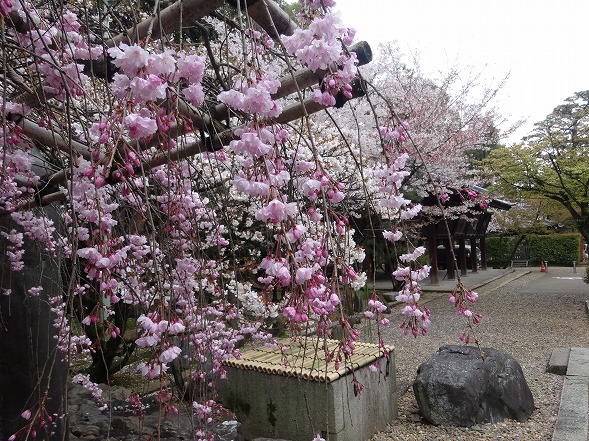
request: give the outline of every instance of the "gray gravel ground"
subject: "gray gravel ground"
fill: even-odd
[[[514,280],[500,279],[477,289],[480,298],[473,309],[483,314],[484,318],[477,328],[477,337],[483,347],[493,347],[506,351],[519,361],[534,397],[536,410],[526,423],[508,420],[501,423],[477,425],[471,428],[438,427],[422,422],[411,387],[418,366],[425,361],[443,344],[462,344],[457,338],[464,326],[463,320],[456,316],[456,311],[447,301],[448,294],[427,293],[424,299],[432,312],[432,324],[426,336],[415,339],[402,336],[397,326],[391,326],[385,332],[385,341],[395,346],[397,380],[400,391],[398,419],[388,429],[374,436],[371,441],[498,440],[551,440],[557,416],[563,377],[545,372],[552,348],[561,347],[589,346],[589,322],[585,309],[584,302],[589,299],[589,286],[565,297],[558,293],[537,295],[518,292],[521,287],[547,274],[535,271],[525,275],[520,270],[509,277],[521,276]],[[391,321],[399,322],[398,309],[391,314]]]

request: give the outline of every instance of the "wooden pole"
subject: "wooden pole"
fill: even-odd
[[[158,39],[166,35],[179,30],[181,21],[188,24],[201,18],[220,7],[224,5],[224,0],[179,0],[161,11],[160,13],[141,22],[135,26],[118,35],[106,43],[107,47],[113,47],[122,43],[129,44],[135,43],[144,39],[150,35],[152,39]]]
[[[477,248],[476,243],[477,245],[476,237],[471,237],[470,239],[471,255],[471,266],[472,270],[470,270],[474,273],[478,272]]]
[[[439,284],[438,269],[437,243],[436,232],[436,225],[430,222],[425,228],[426,235],[427,241],[428,253],[430,257],[430,262],[431,266],[430,273],[430,283],[434,285]]]
[[[481,236],[479,240],[480,240],[481,258],[481,269],[483,270],[487,270],[487,254],[486,241],[485,236]]]
[[[458,240],[459,246],[459,256],[460,272],[461,276],[463,276],[467,275],[467,264],[465,240],[464,236],[460,236]]]

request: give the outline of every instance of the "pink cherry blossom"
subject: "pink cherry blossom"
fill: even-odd
[[[246,153],[251,155],[257,157],[267,154],[271,150],[272,146],[263,142],[260,138],[257,133],[250,131],[242,130],[236,133],[241,138],[238,140],[230,142],[230,147],[234,152],[243,154]]]
[[[133,94],[134,99],[137,101],[154,101],[163,99],[166,95],[166,90],[167,84],[165,80],[155,75],[149,75],[144,78],[140,77],[135,77],[130,81],[129,86]]]
[[[298,210],[296,203],[285,203],[277,199],[274,199],[262,208],[256,211],[255,215],[255,219],[265,222],[269,221],[275,224],[286,220],[295,216]]]
[[[406,263],[408,262],[417,260],[417,258],[423,255],[426,251],[425,247],[421,246],[420,247],[416,247],[412,253],[408,253],[402,254],[399,258],[401,261]]]
[[[121,69],[128,77],[132,78],[138,75],[139,71],[148,66],[150,59],[150,54],[141,47],[136,44],[130,46],[122,42],[118,47],[113,47],[108,49],[109,56],[114,57],[113,64]]]
[[[146,71],[148,74],[152,74],[158,76],[162,76],[166,77],[175,72],[176,66],[176,60],[175,56],[176,54],[173,49],[165,49],[162,53],[156,54],[151,55],[148,61],[148,65]]]
[[[397,230],[393,232],[387,230],[383,230],[383,237],[387,240],[394,243],[395,242],[399,241],[402,237],[403,235],[402,231],[398,230]]]
[[[181,349],[175,346],[171,346],[160,354],[159,359],[160,362],[164,363],[168,363],[172,361],[177,358],[182,351],[181,350]]]
[[[150,334],[147,335],[139,338],[134,342],[140,347],[152,347],[156,345],[159,341],[159,339],[156,335]]]
[[[295,280],[297,284],[302,284],[310,280],[314,272],[314,268],[307,268],[303,267],[297,269],[296,272]]]
[[[205,95],[201,85],[199,84],[191,84],[183,90],[183,94],[190,103],[196,106],[198,106],[204,102]]]
[[[157,124],[155,120],[150,117],[150,112],[146,108],[142,108],[139,113],[134,113],[126,116],[123,120],[124,125],[129,129],[129,137],[133,139],[138,139],[138,140],[150,138],[157,130]]]
[[[200,83],[203,78],[205,67],[203,59],[197,55],[188,55],[183,52],[177,60],[178,74],[179,76],[186,79],[192,83]]]

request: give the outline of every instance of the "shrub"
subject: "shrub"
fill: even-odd
[[[577,234],[555,234],[551,235],[531,235],[526,238],[526,242],[530,249],[530,260],[534,263],[538,264],[542,261],[547,261],[554,265],[570,265],[573,261],[578,262],[580,259],[580,249],[581,237]]]
[[[542,260],[553,265],[570,265],[573,261],[578,262],[580,259],[580,251],[581,235],[573,233],[571,234],[533,235],[526,236],[520,245],[528,247],[530,251],[530,263],[539,264]],[[505,267],[510,265],[510,260],[513,250],[520,236],[491,236],[487,238],[487,258],[488,264],[497,267]]]
[[[496,267],[505,267],[510,265],[510,258],[515,244],[518,238],[514,236],[490,236],[486,238],[487,254],[487,261],[489,266]]]

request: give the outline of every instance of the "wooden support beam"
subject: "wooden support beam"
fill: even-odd
[[[275,39],[280,37],[280,35],[292,35],[298,26],[285,11],[280,8],[273,0],[226,0],[230,5],[237,8],[239,4],[240,9],[245,12],[263,29],[267,32],[270,37]]]
[[[281,79],[281,85],[276,93],[272,97],[273,99],[277,99],[285,97],[305,88],[319,83],[324,77],[326,72],[323,70],[319,70],[314,72],[308,69],[299,69],[291,75],[287,75]],[[371,62],[373,55],[370,45],[366,41],[362,41],[349,48],[350,52],[355,52],[358,59],[358,66],[362,66]]]
[[[276,93],[272,95],[272,99],[277,100],[295,93],[313,85],[319,84],[324,77],[326,72],[325,70],[312,71],[308,69],[299,69],[293,73],[285,76],[280,79],[281,84]],[[360,41],[349,50],[356,53],[359,61],[358,65],[361,66],[370,63],[372,59],[372,51],[370,45],[364,41]],[[288,116],[283,117],[291,121],[305,115],[304,107],[307,108],[308,115],[328,107],[319,108],[313,104],[306,105],[306,101],[304,105],[299,103],[288,107]],[[229,109],[224,103],[218,103],[212,112],[213,118],[217,120],[225,120],[229,115]],[[364,92],[363,87],[360,86],[360,78],[355,78],[352,83],[353,89],[352,91],[353,97],[363,96]]]
[[[113,47],[121,43],[132,44],[144,39],[149,35],[154,39],[158,39],[179,30],[181,22],[188,23],[195,21],[207,15],[224,4],[224,0],[180,0],[164,9],[158,14],[147,19],[110,40],[106,42],[106,47]]]
[[[73,153],[82,157],[88,160],[91,158],[91,152],[87,146],[77,141],[70,139],[66,139],[54,131],[41,127],[37,124],[23,117],[17,124],[22,128],[24,134],[28,136],[28,137],[45,145],[54,146],[64,153],[71,154]]]
[[[326,106],[313,100],[310,98],[301,103],[296,103],[284,109],[282,113],[276,118],[275,122],[282,124],[286,123],[331,107],[332,106]],[[352,84],[352,99],[360,97],[365,95],[364,86],[359,78],[355,78]],[[335,107],[342,107],[344,103],[350,99],[344,97],[340,92],[336,98],[337,102]]]

